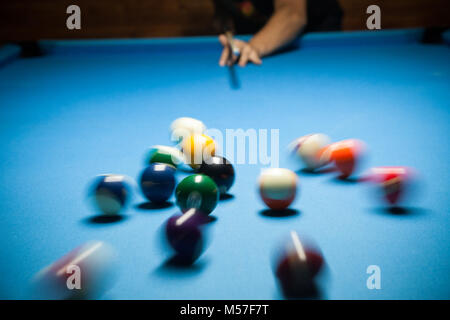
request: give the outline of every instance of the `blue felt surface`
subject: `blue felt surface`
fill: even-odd
[[[417,299],[450,298],[450,234],[449,190],[450,52],[446,45],[421,45],[416,40],[417,31],[356,33],[307,35],[299,49],[264,59],[262,67],[237,68],[241,89],[230,88],[227,70],[217,66],[220,47],[215,38],[156,40],[116,42],[54,42],[45,44],[48,56],[13,60],[0,67],[0,168],[2,179],[0,191],[0,298],[26,298],[29,280],[38,270],[83,242],[93,239],[104,240],[116,247],[120,257],[119,279],[104,298],[123,299],[281,299],[271,269],[271,251],[292,228],[317,240],[327,261],[328,272],[320,284],[323,299]],[[284,147],[294,138],[312,132],[324,132],[334,139],[359,138],[370,147],[366,166],[404,164],[420,171],[424,187],[406,215],[391,215],[369,200],[362,185],[338,182],[332,174],[310,175],[299,172],[301,194],[293,206],[300,214],[282,218],[266,217],[259,212],[264,208],[256,193],[256,180],[262,165],[236,165],[237,179],[231,191],[235,198],[220,203],[213,214],[218,220],[211,224],[211,245],[195,266],[185,270],[175,270],[164,267],[166,253],[160,249],[158,233],[163,223],[177,208],[146,210],[136,207],[145,201],[138,192],[125,219],[113,224],[95,224],[89,219],[95,213],[85,200],[88,183],[97,174],[115,172],[138,178],[147,146],[158,144],[170,144],[168,128],[173,119],[182,116],[201,118],[210,128],[280,129],[280,165],[290,167]],[[373,264],[380,265],[382,273],[382,290],[368,290],[366,268]]]

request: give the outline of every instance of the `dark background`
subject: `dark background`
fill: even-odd
[[[169,37],[213,34],[217,32],[212,28],[213,22],[213,5],[211,0],[94,0],[18,0],[10,1],[0,0],[0,40],[4,41],[13,40],[17,41],[59,38],[112,38],[157,37]],[[361,30],[366,29],[366,8],[372,4],[380,5],[382,12],[382,29],[422,27],[444,27],[449,25],[450,17],[450,0],[339,0],[345,14],[343,25],[344,30]],[[82,15],[82,30],[67,30],[66,25],[66,9],[70,4],[75,4],[81,7]]]

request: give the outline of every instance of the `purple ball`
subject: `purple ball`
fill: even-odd
[[[186,212],[187,213],[175,215],[168,219],[165,230],[166,232],[166,237],[169,244],[176,253],[176,258],[185,262],[193,262],[200,256],[204,248],[205,241],[202,227],[206,222],[206,216],[195,209],[191,209]]]

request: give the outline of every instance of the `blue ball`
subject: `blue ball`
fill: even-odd
[[[113,174],[109,174],[105,175],[101,175],[96,178],[93,184],[91,194],[93,195],[95,203],[100,212],[106,215],[115,215],[120,213],[126,205],[130,197],[131,189],[125,176]]]
[[[170,198],[174,191],[175,185],[176,184],[175,175],[176,169],[173,167],[166,164],[160,163],[151,164],[142,172],[140,180],[140,185],[143,195],[149,200],[156,203],[161,203],[166,201]]]

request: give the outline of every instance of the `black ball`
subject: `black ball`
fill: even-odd
[[[233,184],[235,179],[235,173],[234,169],[232,165],[226,158],[219,156],[215,156],[210,158],[205,162],[204,161],[198,170],[198,172],[206,175],[212,178],[217,185],[219,189],[220,194],[226,194]]]

